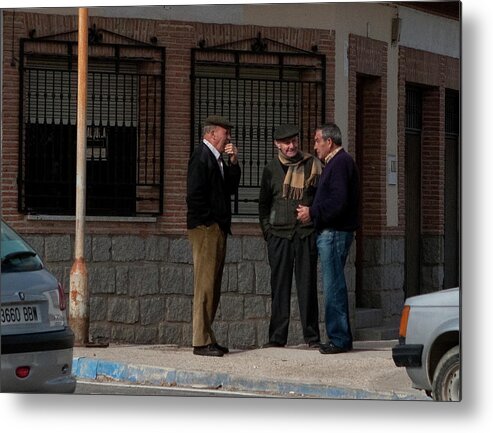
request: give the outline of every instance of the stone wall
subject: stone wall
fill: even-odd
[[[110,236],[87,235],[85,244],[90,300],[90,317],[89,340],[94,342],[103,341],[133,343],[191,345],[192,330],[193,272],[191,249],[187,237],[153,236],[143,237],[114,235]],[[223,276],[221,300],[214,327],[219,342],[236,348],[257,347],[267,341],[270,312],[270,270],[267,260],[266,245],[262,237],[234,236],[228,239],[226,262]],[[44,259],[49,270],[55,274],[69,291],[74,239],[72,235],[31,235],[25,237]],[[291,306],[292,310],[288,344],[303,344],[303,339],[295,287],[293,287]],[[354,256],[352,252],[346,271],[349,285],[354,289]],[[320,330],[324,340],[323,311],[320,307]],[[323,305],[319,271],[319,306]],[[350,289],[350,305],[354,306],[354,290]]]
[[[86,240],[86,255],[90,296],[90,341],[103,341],[148,344],[175,344],[181,346],[191,346],[192,332],[193,272],[191,249],[187,238],[175,236],[155,236],[87,235]],[[267,259],[266,245],[262,237],[233,236],[228,238],[227,254],[222,283],[222,295],[214,327],[219,342],[238,348],[257,347],[267,341],[270,312],[270,270]],[[362,301],[360,307],[381,309],[384,321],[399,318],[404,300],[404,277],[405,241],[402,237],[366,238],[364,245]],[[74,239],[72,235],[30,235],[25,237],[44,259],[48,269],[64,283],[65,291],[69,291]],[[443,242],[441,237],[423,237],[422,293],[439,290],[443,283]],[[355,242],[354,241],[345,271],[349,290],[350,320],[354,323],[356,304]],[[291,317],[288,344],[302,344],[303,340],[295,287],[293,281],[291,308]],[[320,326],[322,340],[326,339],[320,268],[318,274]]]

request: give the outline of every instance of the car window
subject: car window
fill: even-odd
[[[36,252],[11,228],[7,224],[2,221],[1,226],[1,242],[0,246],[1,264],[1,272],[21,272],[38,270],[42,268],[42,263]]]

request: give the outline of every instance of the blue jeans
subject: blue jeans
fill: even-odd
[[[346,281],[344,271],[346,261],[354,235],[353,232],[336,231],[328,229],[323,231],[318,235],[317,244],[321,265],[323,289],[325,305],[325,316],[326,332],[329,339],[335,346],[345,349],[352,349],[352,336],[349,319],[348,296]]]

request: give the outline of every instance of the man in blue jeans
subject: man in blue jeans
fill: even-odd
[[[354,235],[354,231],[358,228],[359,222],[358,208],[359,204],[359,177],[357,168],[353,159],[342,147],[342,141],[340,129],[334,124],[326,124],[316,129],[314,148],[318,156],[325,164],[313,202],[310,207],[304,206],[298,206],[298,218],[302,223],[313,222],[318,233],[317,244],[322,272],[323,289],[325,301],[325,319],[327,336],[329,340],[327,344],[322,344],[318,350],[323,354],[333,354],[346,352],[352,349],[352,336],[349,317],[347,286],[344,273],[344,268]]]

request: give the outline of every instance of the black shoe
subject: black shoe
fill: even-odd
[[[335,354],[348,352],[351,349],[339,348],[341,347],[336,346],[331,342],[327,343],[329,344],[321,344],[319,348],[319,352],[323,354]]]
[[[217,343],[214,344],[215,348],[219,350],[225,354],[229,353],[229,349],[226,347],[222,346]]]
[[[193,354],[195,355],[206,356],[221,357],[224,355],[223,351],[222,351],[215,346],[215,344],[208,344],[210,345],[202,346],[198,346],[193,348]]]
[[[320,348],[321,343],[319,342],[321,341],[310,341],[312,342],[308,342],[308,347],[311,348],[315,349]]]
[[[261,348],[281,348],[285,346],[286,345],[276,342],[269,342],[261,346]]]

